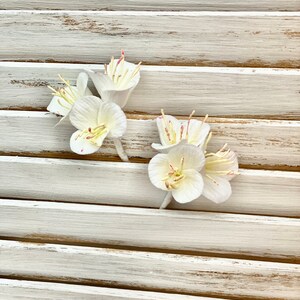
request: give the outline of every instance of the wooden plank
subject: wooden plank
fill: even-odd
[[[300,62],[298,52],[300,46],[299,31],[300,12],[152,12],[70,11],[8,11],[2,10],[0,14],[0,27],[2,38],[2,42],[0,46],[0,60],[9,60],[28,61],[35,60],[53,62],[95,62],[100,63],[107,62],[111,54],[119,55],[119,48],[126,49],[127,57],[130,61],[142,61],[146,64],[160,64],[210,66],[284,67],[293,68],[300,67]],[[112,53],[113,48],[116,52]]]
[[[0,300],[35,300],[33,299],[43,300],[100,300],[169,300],[223,300],[222,299],[192,296],[176,294],[157,293],[153,292],[133,290],[123,289],[118,289],[99,287],[59,283],[41,282],[20,280],[0,279]]]
[[[233,214],[226,214],[203,212],[191,212],[107,206],[15,200],[4,200],[0,201],[0,236],[14,238],[24,238],[28,241],[66,242],[79,244],[127,246],[131,247],[163,249],[178,251],[187,251],[195,253],[225,254],[234,257],[238,256],[270,259],[269,258],[292,262],[300,262],[300,220],[297,219]],[[22,226],[20,226],[19,220],[22,220]]]
[[[192,110],[196,109],[196,115],[230,116],[234,115],[250,117],[249,115],[260,117],[270,118],[275,116],[283,118],[300,118],[299,100],[300,70],[282,69],[236,68],[186,67],[142,66],[141,80],[126,107],[126,111],[134,111],[158,114],[163,107],[166,113],[178,115],[189,115]],[[0,109],[45,109],[50,102],[51,96],[47,85],[59,87],[61,83],[57,75],[59,74],[75,83],[78,73],[87,68],[103,71],[103,65],[53,64],[7,62],[0,62]]]
[[[256,0],[246,1],[246,0],[237,2],[230,0],[216,0],[212,1],[206,0],[189,0],[188,3],[184,0],[169,0],[165,2],[154,0],[149,1],[145,0],[132,0],[128,1],[120,0],[104,0],[100,1],[94,0],[86,0],[84,3],[78,0],[70,2],[59,0],[54,0],[50,2],[46,0],[12,0],[8,1],[4,0],[0,0],[0,9],[36,9],[55,10],[59,9],[70,10],[148,10],[153,11],[166,10],[175,11],[173,10],[202,11],[208,10],[211,11],[249,11],[299,11],[299,2],[295,0],[284,1],[280,0]]]
[[[243,300],[249,297],[280,299],[298,299],[300,288],[300,265],[245,260],[214,258],[145,252],[60,245],[22,243],[11,241],[0,241],[0,254],[1,264],[0,275],[4,276],[11,275],[20,276],[27,279],[34,278],[49,278],[53,280],[62,280],[71,282],[98,283],[112,287],[140,288],[161,291],[169,291],[173,292],[226,297],[235,296],[243,296]]]
[[[237,152],[240,164],[247,165],[259,165],[281,167],[292,166],[296,168],[300,166],[300,141],[299,136],[300,121],[278,121],[242,119],[211,118],[207,121],[211,124],[213,135],[210,145],[209,150],[216,151],[227,142],[231,149]],[[75,130],[70,124],[54,127],[60,118],[46,112],[8,111],[4,110],[0,112],[0,136],[5,143],[1,146],[1,151],[5,153],[11,152],[20,153],[35,154],[50,152],[70,152],[69,140],[71,135]],[[154,142],[159,142],[158,132],[155,120],[155,116],[133,115],[128,115],[128,121],[127,130],[123,138],[123,143],[128,155],[131,157],[152,158],[157,152],[150,146]],[[116,155],[116,151],[112,142],[107,139],[104,145],[96,155],[91,156],[91,158],[101,157],[101,155]],[[83,157],[77,155],[78,158]]]
[[[165,192],[155,188],[149,181],[146,164],[106,162],[37,158],[17,157],[8,157],[0,156],[0,197],[32,199],[59,200],[70,202],[80,202],[102,204],[110,204],[128,206],[153,207],[158,208],[162,202]],[[290,172],[251,170],[240,170],[241,174],[232,181],[233,193],[230,200],[222,204],[217,205],[201,198],[189,204],[182,206],[176,206],[177,208],[215,211],[248,213],[283,216],[300,216],[300,204],[299,200],[300,188],[300,173]]]

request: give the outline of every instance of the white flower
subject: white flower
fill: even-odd
[[[63,88],[56,90],[49,86],[52,91],[54,96],[51,101],[47,108],[47,110],[58,115],[64,116],[64,117],[68,115],[73,105],[76,101],[84,96],[91,95],[91,91],[87,88],[88,78],[87,74],[82,72],[78,75],[77,79],[76,86],[71,86],[69,81],[67,81],[59,75],[59,76],[62,81],[66,86]]]
[[[111,58],[111,62],[107,65],[105,65],[105,70],[104,74],[90,70],[86,70],[93,82],[95,86],[103,101],[108,101],[113,102],[117,104],[122,108],[125,106],[132,92],[137,85],[140,79],[140,64],[136,65],[125,61],[124,51],[119,59]]]
[[[192,145],[186,145],[180,145],[170,150],[170,152],[166,154],[158,154],[151,159],[148,168],[149,176],[150,180],[154,186],[160,189],[171,192],[175,200],[180,203],[187,203],[197,198],[202,194],[203,186],[203,180],[200,172],[205,162],[205,158],[202,150]]]
[[[191,118],[193,117],[194,111],[190,115],[188,120],[180,121],[174,117],[170,115],[165,115],[162,109],[162,116],[158,117],[156,120],[160,138],[161,144],[153,143],[152,147],[158,151],[165,153],[171,149],[179,144],[183,144],[187,143],[202,148],[203,145],[210,130],[210,126],[205,122],[207,115],[203,122]]]
[[[86,96],[75,102],[69,116],[72,124],[74,126],[78,129],[71,137],[70,142],[70,146],[72,151],[78,154],[90,154],[96,152],[101,147],[103,142],[106,137],[119,138],[126,132],[126,116],[119,106],[113,103],[107,102],[103,102],[100,98],[93,96]]]
[[[231,187],[229,181],[238,174],[238,162],[236,154],[232,151],[230,149],[226,150],[226,144],[218,152],[214,153],[209,153],[205,155],[206,159],[202,174],[203,174],[204,183],[203,196],[212,201],[216,203],[221,203],[225,201],[230,197],[232,192]]]

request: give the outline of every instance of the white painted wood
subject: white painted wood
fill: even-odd
[[[208,121],[212,128],[213,136],[208,150],[216,151],[223,146],[227,142],[231,149],[237,152],[241,164],[251,165],[300,166],[300,141],[299,137],[300,121],[273,121],[265,120],[243,119],[209,118]],[[55,126],[59,118],[47,112],[8,111],[4,110],[0,112],[0,134],[2,141],[0,151],[4,152],[31,153],[57,152],[58,151],[70,152],[69,140],[71,135],[75,130],[71,125],[67,124],[63,126]],[[155,120],[145,116],[128,115],[128,120],[127,131],[122,139],[127,154],[131,157],[136,157],[149,158],[153,156],[157,153],[150,145],[154,142],[159,142],[158,132]],[[105,155],[117,155],[113,142],[107,139],[101,149],[94,157]]]
[[[0,60],[14,60],[27,61],[31,60],[69,62],[95,62],[100,63],[107,62],[111,54],[118,55],[120,49],[125,49],[128,54],[127,58],[132,61],[159,64],[169,64],[217,66],[245,66],[300,67],[298,51],[300,44],[298,28],[299,28],[300,12],[150,12],[72,11],[9,11],[2,10],[0,14],[0,26],[2,41],[0,48]]]
[[[44,240],[53,242],[60,241],[69,241],[79,243],[93,243],[110,245],[142,247],[183,251],[204,252],[216,254],[244,255],[258,257],[284,259],[291,261],[300,261],[300,220],[298,219],[232,214],[226,214],[202,212],[190,212],[150,209],[77,204],[16,200],[9,200],[1,199],[0,204],[0,236],[7,237]],[[23,220],[20,227],[19,220]]]
[[[298,104],[300,100],[299,88],[300,84],[300,70],[290,69],[231,68],[187,67],[142,66],[141,81],[132,95],[126,107],[126,111],[136,111],[157,114],[163,107],[166,113],[178,115],[189,115],[192,110],[196,110],[196,115],[243,115],[262,116],[276,115],[281,117],[291,117],[295,118],[300,116],[300,108]],[[53,64],[6,62],[0,62],[0,108],[46,108],[51,98],[51,92],[46,85],[59,87],[61,82],[58,77],[58,73],[70,81],[75,81],[79,72],[86,68],[103,71],[103,65]]]
[[[32,281],[18,280],[4,279],[0,279],[0,300],[63,300],[139,300],[222,300],[222,299],[173,294],[159,293],[143,291],[123,289],[118,289],[99,287],[79,285]]]
[[[278,299],[298,299],[300,288],[299,282],[300,278],[300,265],[245,260],[229,259],[144,252],[60,245],[22,243],[11,241],[0,241],[0,254],[1,264],[0,275],[5,276],[11,274],[19,276],[33,278],[40,277],[45,278],[60,279],[79,282],[86,280],[92,280],[92,282],[116,286],[134,287],[138,288],[169,291],[180,293],[195,293],[207,295],[224,297],[237,296]]]
[[[204,10],[229,11],[234,11],[239,10],[243,11],[247,10],[254,11],[295,11],[299,10],[299,2],[296,0],[281,1],[283,0],[250,0],[246,1],[218,0],[189,0],[188,2],[184,0],[170,0],[166,1],[154,0],[149,1],[145,0],[94,0],[86,0],[84,3],[78,0],[72,1],[54,0],[50,1],[44,0],[8,0],[0,0],[0,9],[47,9],[84,10],[149,10],[153,11],[166,10],[185,10],[189,11],[193,10],[198,11]]]
[[[126,206],[159,207],[166,193],[156,188],[149,182],[146,164],[106,162],[37,158],[19,157],[10,157],[0,156],[0,197],[53,200],[61,200],[69,202],[80,202],[102,204],[113,204]],[[256,170],[240,170],[241,174],[232,181],[233,193],[228,201],[219,205],[214,204],[207,200],[201,198],[189,204],[176,206],[177,208],[215,211],[248,213],[285,216],[300,216],[300,203],[299,199],[300,189],[300,174],[295,172],[266,171]]]

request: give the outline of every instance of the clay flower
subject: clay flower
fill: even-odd
[[[202,150],[195,146],[186,144],[184,145],[180,145],[170,150],[169,153],[165,154],[160,153],[153,157],[149,163],[148,170],[150,180],[154,186],[168,192],[160,208],[165,208],[170,202],[173,196],[176,201],[180,203],[186,203],[198,198],[202,194],[203,188],[203,180],[200,172],[205,163],[205,158]]]
[[[132,92],[137,85],[140,79],[140,63],[137,65],[125,61],[124,51],[123,50],[120,59],[114,59],[112,56],[110,63],[107,65],[105,65],[105,70],[104,74],[99,72],[95,72],[91,70],[86,70],[93,82],[95,86],[103,101],[108,101],[113,102],[117,104],[122,108],[125,106]]]
[[[118,153],[122,160],[127,161],[129,160],[123,149],[119,138],[126,132],[126,116],[119,106],[110,102],[103,102],[100,98],[93,96],[86,96],[76,101],[73,106],[69,116],[71,122],[78,130],[71,135],[70,144],[71,150],[76,153],[81,155],[90,154],[98,151],[106,137],[112,138],[114,140]]]
[[[238,162],[237,157],[235,153],[229,149],[227,149],[226,143],[218,152],[214,153],[209,153],[205,154],[205,166],[202,171],[203,179],[204,181],[203,196],[212,201],[216,203],[221,203],[225,201],[230,197],[232,192],[231,185],[229,181],[237,175],[238,175]]]
[[[53,97],[50,103],[47,108],[47,110],[55,114],[60,115],[66,117],[69,113],[74,103],[79,99],[87,95],[91,95],[91,91],[87,88],[88,78],[87,74],[82,72],[78,75],[77,79],[76,86],[70,85],[70,82],[66,80],[59,75],[60,78],[65,85],[65,87],[56,90],[49,86],[49,87],[53,92]]]
[[[192,119],[192,117],[195,111],[193,111],[187,120],[181,121],[170,115],[165,115],[163,110],[161,110],[162,115],[156,119],[156,121],[159,133],[161,144],[153,143],[152,147],[158,151],[165,153],[171,149],[179,144],[187,143],[202,148],[203,145],[210,130],[210,126],[206,123],[207,115],[203,121]]]

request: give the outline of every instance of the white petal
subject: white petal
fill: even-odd
[[[85,91],[83,96],[92,96],[93,94],[88,87],[87,87]]]
[[[161,116],[157,118],[156,117],[156,122],[159,133],[161,144],[164,146],[173,145],[170,141],[166,132],[166,126],[168,126],[171,124],[173,128],[176,133],[176,144],[179,143],[180,139],[180,132],[181,122],[179,121],[174,117],[170,115],[165,115],[165,117]]]
[[[129,99],[129,98],[135,87],[135,86],[130,88],[122,90],[110,89],[103,89],[101,93],[101,97],[103,101],[111,102],[115,103],[121,107],[122,109],[126,105]]]
[[[168,175],[169,169],[169,165],[168,156],[165,154],[158,154],[152,158],[149,163],[148,168],[148,172],[150,180],[154,186],[160,189],[164,190],[168,190],[163,179],[164,178]]]
[[[201,170],[205,163],[205,159],[203,151],[199,148],[193,145],[187,144],[183,144],[185,145],[180,145],[171,149],[169,153],[168,154],[169,161],[177,167],[180,167],[181,163],[181,159],[184,158],[183,169],[185,170],[189,169],[193,169],[199,171]]]
[[[63,116],[66,116],[70,111],[72,107],[72,105],[71,105],[62,98],[57,96],[54,96],[51,101],[47,108],[48,111],[55,114]]]
[[[115,138],[119,138],[120,137],[125,133],[127,125],[127,121],[126,116],[120,107],[114,103],[108,102],[102,102],[100,105],[98,113],[98,119],[97,123],[100,124],[104,123],[107,128],[109,131],[109,137]]]
[[[86,73],[82,72],[78,74],[77,81],[76,85],[78,92],[79,96],[84,96],[85,94],[86,88],[87,90],[88,79],[88,75]]]
[[[95,72],[91,70],[87,69],[85,70],[93,82],[100,96],[102,97],[102,91],[105,89],[113,89],[114,87],[114,85],[112,81],[108,76],[104,74],[99,72]]]
[[[210,175],[211,179],[206,176],[203,176],[204,182],[203,196],[212,201],[216,203],[221,203],[225,201],[231,196],[231,192],[232,192],[230,183],[224,178],[216,176],[211,176]]]
[[[201,174],[195,170],[186,170],[184,173],[185,178],[182,181],[178,186],[177,188],[172,190],[172,194],[175,200],[180,203],[185,203],[190,202],[198,198],[199,198],[202,193],[203,189],[203,180]]]
[[[98,114],[99,108],[102,102],[100,98],[93,96],[85,96],[75,102],[72,109],[70,113],[70,120],[73,126],[75,126],[77,129],[84,130],[90,127],[93,128],[98,126]]]
[[[112,68],[111,68],[111,64],[110,62],[107,69],[108,71],[108,75],[111,79],[113,74],[109,71],[114,68],[116,71],[115,75],[124,74],[124,71],[128,69],[127,76],[123,77],[123,82],[124,84],[118,87],[119,90],[130,89],[128,88],[136,87],[140,79],[140,72],[139,72],[131,79],[130,80],[132,73],[136,70],[137,66],[136,64],[130,63],[126,61],[123,61],[123,67],[122,65],[122,61],[116,68],[117,62],[118,64],[119,59],[114,59]],[[129,81],[125,79],[130,79]]]
[[[238,172],[238,162],[236,154],[233,151],[229,150],[231,151],[217,152],[216,155],[210,156],[206,158],[206,171],[208,175],[213,176],[213,175],[223,177],[227,179],[228,180],[230,180],[235,177]],[[220,174],[223,172],[225,174]]]
[[[70,141],[70,146],[72,151],[78,154],[83,155],[90,154],[96,152],[100,147],[89,141],[82,135],[80,134],[82,133],[81,130],[79,130],[72,134]]]
[[[206,123],[204,123],[198,120],[192,119],[191,118],[189,126],[188,139],[188,143],[199,147],[203,146],[203,145],[210,130],[210,126]],[[187,126],[187,121],[184,121],[185,129],[188,127]],[[185,134],[186,134],[186,130],[185,130]]]
[[[164,153],[168,153],[171,149],[176,147],[180,145],[186,144],[187,142],[187,140],[183,139],[185,140],[182,140],[177,144],[163,146],[163,145],[156,143],[152,143],[152,148],[153,148],[159,152]]]

